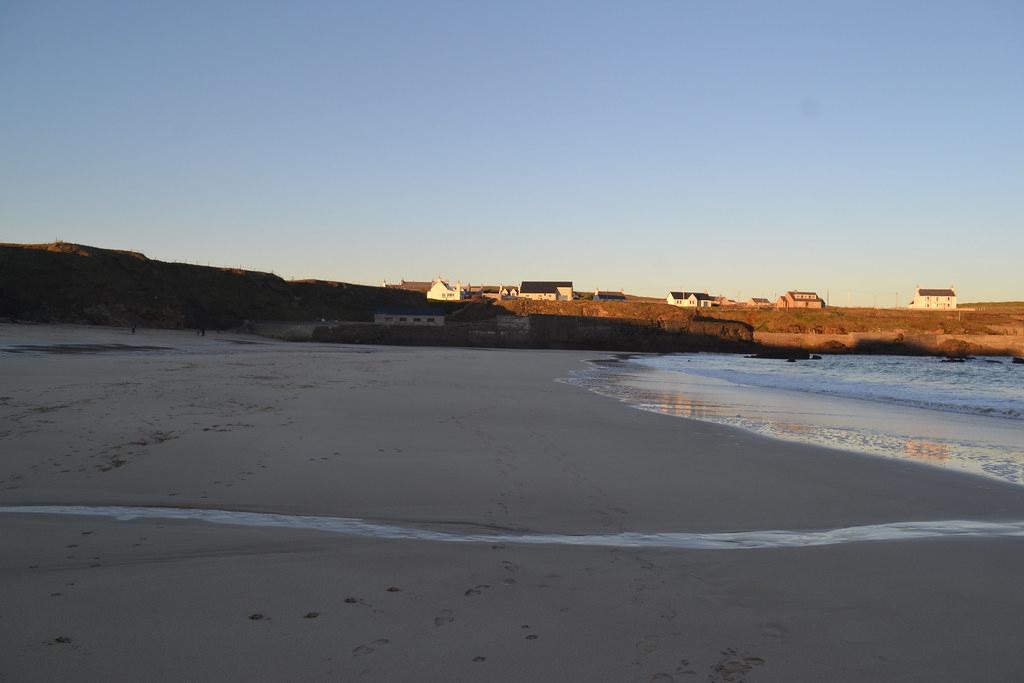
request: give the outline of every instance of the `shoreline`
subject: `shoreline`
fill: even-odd
[[[807,444],[850,455],[868,456],[921,465],[1024,486],[1024,442],[1010,444],[1021,421],[1018,417],[917,405],[888,398],[846,395],[781,386],[738,383],[722,377],[649,364],[642,361],[653,358],[690,358],[698,364],[704,357],[713,361],[722,354],[642,354],[602,361],[584,360],[594,371],[576,370],[567,378],[558,380],[641,411],[727,427],[785,444]],[[775,423],[776,415],[757,413],[769,404],[777,407],[775,413],[786,418],[784,423]],[[906,454],[910,445],[931,448],[936,454]],[[978,438],[993,438],[989,434],[1000,434],[1003,440],[983,444]],[[916,425],[917,434],[900,428],[904,422]],[[814,410],[816,414],[804,416],[803,410]],[[952,433],[961,441],[950,441]],[[754,363],[773,363],[757,359]]]

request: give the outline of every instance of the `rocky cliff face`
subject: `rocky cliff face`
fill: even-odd
[[[345,320],[372,320],[372,312],[378,307],[423,305],[423,295],[410,292],[342,283],[313,281],[291,282],[269,273],[154,261],[137,252],[109,250],[65,243],[36,245],[0,245],[0,316],[32,321],[160,327],[191,327],[230,328],[252,319],[301,320],[325,318]]]

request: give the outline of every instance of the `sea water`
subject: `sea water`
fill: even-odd
[[[702,353],[636,356],[617,361],[593,361],[571,375],[568,382],[623,401],[636,408],[743,428],[766,436],[903,459],[913,460],[1024,484],[1024,365],[1014,365],[1011,358],[974,359],[963,363],[948,363],[933,357],[839,355],[792,363],[783,360],[751,359],[739,355]]]

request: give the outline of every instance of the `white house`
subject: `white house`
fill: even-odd
[[[909,308],[914,309],[955,309],[957,306],[957,300],[955,291],[952,286],[948,289],[923,289],[917,286],[913,301],[909,304]]]
[[[538,300],[546,300],[569,301],[573,301],[573,283],[570,281],[523,281],[519,289],[518,298]]]
[[[430,287],[426,293],[427,299],[433,300],[446,301],[461,300],[469,298],[470,294],[468,286],[464,287],[460,282],[453,285],[444,280],[438,278],[433,280]]]
[[[683,292],[671,291],[665,300],[668,304],[679,307],[696,308],[711,307],[715,299],[706,293],[694,292]]]
[[[482,289],[482,295],[484,298],[498,300],[505,300],[518,298],[519,287],[515,285],[503,285],[499,286],[484,286]]]

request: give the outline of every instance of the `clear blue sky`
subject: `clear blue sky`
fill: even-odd
[[[71,2],[0,0],[0,242],[66,241],[139,250],[154,258],[251,267],[293,276],[376,283],[383,279],[444,277],[489,283],[548,278],[573,279],[579,290],[598,286],[660,296],[669,288],[766,297],[789,288],[829,290],[834,304],[907,301],[914,286],[957,286],[962,300],[1024,298],[1024,2],[1006,2],[522,2]]]

